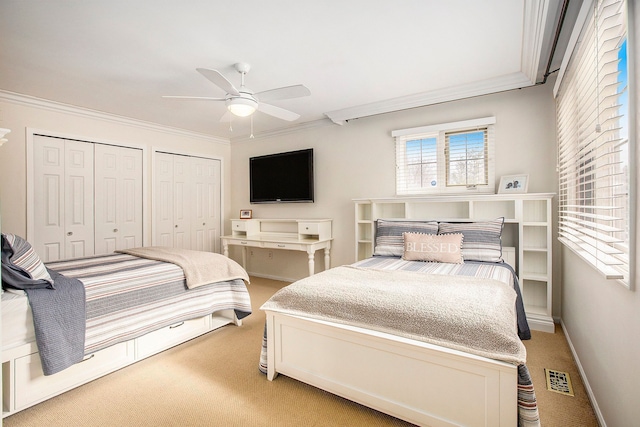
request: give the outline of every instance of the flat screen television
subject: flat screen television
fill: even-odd
[[[250,158],[250,203],[254,204],[261,203],[314,202],[313,148],[255,157]]]

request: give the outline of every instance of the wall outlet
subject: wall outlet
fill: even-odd
[[[271,251],[268,252],[268,257],[269,259],[273,259],[273,252]]]

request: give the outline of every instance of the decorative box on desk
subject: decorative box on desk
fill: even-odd
[[[276,249],[304,251],[308,253],[309,275],[313,275],[315,270],[315,252],[320,249],[324,249],[325,269],[330,268],[330,253],[332,237],[332,219],[258,219],[245,219],[247,220],[235,219],[231,220],[233,234],[221,237],[224,255],[229,257],[228,245],[235,245],[242,246],[242,265],[246,268],[247,247],[254,247]]]

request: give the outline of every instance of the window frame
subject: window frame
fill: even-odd
[[[401,196],[445,194],[457,194],[473,192],[486,193],[495,193],[495,128],[496,118],[492,116],[482,118],[417,127],[392,131],[391,135],[395,138],[396,154],[396,195]],[[448,185],[449,166],[447,148],[447,135],[474,131],[486,130],[485,138],[486,146],[484,151],[486,184],[478,185]],[[407,157],[407,142],[436,137],[437,174],[436,185],[431,187],[423,185],[408,188],[409,164]]]

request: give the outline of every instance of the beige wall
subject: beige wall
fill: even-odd
[[[0,148],[0,211],[2,222],[2,230],[26,237],[27,225],[27,180],[26,173],[27,127],[60,135],[96,142],[102,142],[141,147],[145,150],[146,172],[144,211],[145,226],[144,233],[145,244],[151,244],[151,195],[152,153],[153,149],[161,149],[176,153],[198,155],[221,159],[223,174],[223,207],[227,218],[229,206],[229,173],[230,145],[227,141],[219,140],[206,136],[117,117],[98,114],[92,112],[24,97],[0,93],[0,127],[12,130],[7,136],[9,141]]]
[[[540,86],[354,120],[342,126],[333,124],[296,133],[232,143],[231,180],[231,209],[236,218],[239,209],[253,209],[254,217],[275,218],[333,218],[334,244],[332,250],[332,266],[355,262],[354,198],[395,197],[395,147],[391,130],[491,116],[496,116],[496,181],[502,175],[525,173],[530,175],[529,192],[556,192],[555,105],[552,96],[552,83]],[[312,204],[249,205],[248,159],[253,156],[298,149],[313,148],[315,157],[316,201]],[[283,252],[273,251],[273,259],[269,259],[263,251],[254,250],[247,267],[249,271],[276,278],[297,279],[307,274],[305,253]],[[316,270],[323,268],[323,261],[319,251],[316,257]],[[239,260],[239,252],[234,251],[231,256]],[[228,233],[230,226],[228,222],[225,226]]]
[[[640,352],[640,271],[637,267],[640,257],[636,244],[636,258],[631,261],[636,267],[636,291],[629,291],[615,281],[607,281],[571,251],[563,248],[562,255],[563,264],[562,273],[563,288],[562,295],[562,321],[578,360],[577,361],[587,380],[602,425],[612,427],[638,425],[640,418],[639,392],[640,376],[639,358]],[[629,86],[635,88],[635,105],[640,107],[640,92],[637,88],[640,52],[640,37],[636,32],[636,37],[630,40],[629,64],[633,63],[636,71],[635,84]],[[640,8],[629,1],[629,6],[636,9],[632,15],[636,24],[640,21]],[[636,107],[636,129],[640,129],[640,118]],[[636,219],[640,208],[636,199]],[[640,159],[636,152],[636,165],[640,165]]]

